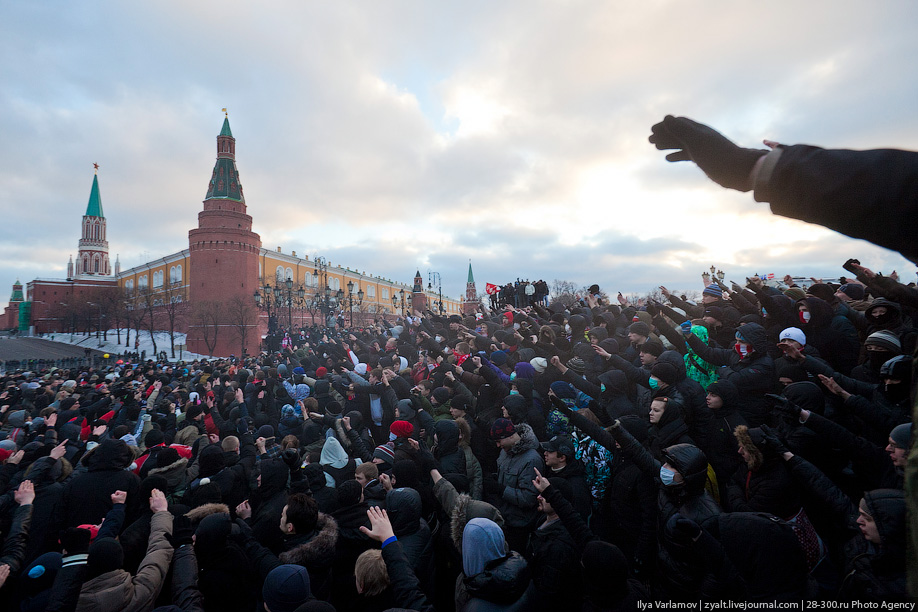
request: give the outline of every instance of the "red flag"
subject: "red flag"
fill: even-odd
[[[770,274],[767,274],[767,280],[772,280],[776,277],[775,276],[773,273],[768,273]]]
[[[489,295],[495,294],[499,291],[499,287],[495,285],[490,283],[486,283],[486,293]]]

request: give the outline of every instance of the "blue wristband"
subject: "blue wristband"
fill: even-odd
[[[397,541],[397,537],[393,535],[384,541],[381,546],[381,549],[385,548],[386,546],[395,541]]]

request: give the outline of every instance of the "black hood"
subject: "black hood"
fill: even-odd
[[[683,487],[687,495],[700,495],[704,489],[706,479],[708,462],[706,457],[702,451],[692,444],[681,443],[666,448],[663,452],[664,459],[682,475],[684,480]]]
[[[286,463],[280,460],[273,459],[261,461],[259,465],[261,476],[261,482],[258,488],[259,495],[262,499],[266,499],[286,489],[289,476],[289,469]]]
[[[825,411],[825,397],[817,384],[811,382],[805,381],[789,384],[785,389],[783,395],[801,408],[822,415]]]
[[[686,378],[686,369],[683,356],[674,350],[666,350],[657,358],[657,362],[668,363],[675,367],[677,376],[675,382],[677,384]]]
[[[762,326],[755,323],[748,323],[738,328],[736,331],[747,343],[751,344],[756,353],[763,356],[767,354],[768,342],[766,332]]]
[[[900,569],[904,567],[905,557],[906,525],[906,506],[904,490],[896,489],[878,489],[864,493],[864,498],[868,512],[873,518],[876,523],[881,540],[881,551],[877,558],[885,564],[889,562]]]
[[[801,321],[800,322],[805,334],[808,330],[817,329],[821,329],[829,326],[834,316],[834,311],[828,303],[821,299],[813,296],[809,296],[796,302],[797,305],[804,304],[806,305],[811,315],[810,321],[805,324]],[[799,320],[799,316],[795,315]]]
[[[303,471],[309,483],[311,490],[315,492],[328,485],[325,477],[325,473],[320,465],[315,463],[306,465]]]
[[[122,440],[110,440],[105,440],[96,447],[87,460],[87,467],[89,471],[112,470],[122,470],[129,466],[133,460],[133,455],[128,445]]]
[[[736,386],[728,380],[719,380],[708,385],[707,392],[722,399],[724,406],[720,411],[722,412],[728,409],[732,409],[736,408],[740,400],[740,394]]]
[[[451,454],[458,449],[459,439],[459,429],[454,421],[447,419],[442,419],[435,424],[434,431],[437,437],[436,456],[441,457]]]
[[[865,312],[865,315],[869,323],[879,329],[885,329],[889,330],[898,328],[901,323],[901,307],[896,303],[883,298],[878,298],[872,302]],[[874,310],[879,306],[886,307],[887,311],[884,315],[878,317],[874,314]]]
[[[414,488],[399,488],[388,491],[385,501],[385,507],[392,525],[395,535],[399,537],[406,536],[414,533],[419,529],[422,510],[422,503],[420,495]]]

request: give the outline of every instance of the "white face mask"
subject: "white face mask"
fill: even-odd
[[[565,331],[566,333],[570,333],[571,332],[571,328],[569,324],[565,324]]]
[[[442,336],[438,335],[434,337],[437,343],[442,343],[443,339]]]

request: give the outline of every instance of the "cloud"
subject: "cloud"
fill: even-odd
[[[227,106],[237,143],[237,162],[248,205],[265,247],[326,256],[338,263],[409,283],[416,269],[440,271],[447,294],[462,296],[469,258],[480,284],[522,278],[561,278],[637,292],[661,283],[687,289],[697,285],[699,272],[714,263],[740,278],[756,271],[837,276],[846,257],[857,256],[876,269],[914,270],[898,255],[811,225],[775,217],[748,195],[720,190],[690,164],[669,164],[646,140],[651,125],[670,112],[705,120],[747,147],[765,138],[840,147],[918,147],[917,82],[904,78],[918,49],[912,30],[918,8],[905,4],[868,6],[853,2],[778,3],[766,10],[723,1],[700,6],[664,0],[628,6],[579,0],[568,2],[330,4],[178,2],[137,5],[103,1],[86,6],[5,5],[0,27],[0,131],[7,146],[0,148],[0,195],[8,230],[0,239],[0,291],[19,278],[59,276],[75,247],[91,181],[91,162],[98,162],[112,254],[119,254],[125,267],[187,247],[187,230],[194,227],[214,161],[221,106]]]

